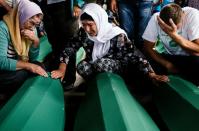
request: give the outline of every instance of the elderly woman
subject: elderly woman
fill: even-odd
[[[85,6],[80,17],[81,27],[77,38],[74,38],[71,42],[71,47],[66,47],[61,55],[60,60],[60,64],[59,69],[51,72],[51,78],[60,78],[67,81],[67,77],[65,77],[65,71],[67,70],[67,66],[70,59],[79,48],[83,47],[86,53],[86,58],[80,62],[77,66],[77,71],[82,77],[86,79],[90,79],[94,75],[101,72],[111,72],[115,73],[120,74],[124,73],[127,68],[129,64],[133,64],[137,66],[137,68],[144,74],[148,75],[152,78],[157,79],[161,81],[166,81],[169,79],[165,76],[159,76],[154,73],[151,67],[148,62],[144,59],[142,55],[129,40],[124,30],[123,30],[117,26],[111,25],[113,24],[108,23],[108,17],[106,12],[97,4],[92,3]],[[66,88],[69,87],[67,82]]]
[[[35,26],[41,22],[43,15],[41,9],[34,3],[27,0],[21,0],[19,4],[8,14],[3,17],[3,21],[0,21],[0,84],[1,90],[8,89],[10,90],[15,88],[16,89],[23,83],[28,76],[30,72],[47,77],[47,74],[43,68],[36,64],[31,63],[35,61],[39,53],[39,40],[36,34]]]

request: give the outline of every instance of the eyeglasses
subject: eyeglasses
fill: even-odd
[[[36,18],[35,17],[31,18],[27,20],[27,24],[30,26],[39,26],[40,23],[42,19],[40,17]]]

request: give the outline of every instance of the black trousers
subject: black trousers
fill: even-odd
[[[0,93],[7,94],[11,94],[15,92],[19,89],[26,79],[32,77],[32,76],[36,76],[36,74],[34,74],[26,70],[23,69],[21,70],[12,71],[0,70]],[[42,67],[43,68],[45,68],[42,63],[35,61],[33,62],[31,62],[38,65]]]
[[[17,91],[24,82],[30,75],[30,73],[28,71],[24,70],[18,70],[16,71],[0,71],[0,92],[1,94],[5,94],[10,96],[12,94]]]
[[[74,36],[74,35],[78,30],[78,24],[77,19],[72,17],[72,14],[69,0],[65,1],[48,5],[45,7],[43,7],[44,17],[44,25],[48,38],[49,41],[52,46],[52,49],[55,56],[58,56],[65,46],[67,46],[67,42],[70,38]]]
[[[78,22],[76,18],[73,18],[70,5],[71,5],[70,0],[66,1],[52,4],[46,6],[42,5],[41,7],[44,13],[44,25],[48,38],[49,42],[52,46],[52,54],[51,54],[46,58],[45,63],[49,71],[56,69],[59,67],[59,58],[61,53],[65,47],[69,47],[70,46],[68,41],[74,36],[75,36],[78,31]],[[65,84],[67,85],[73,83],[74,83],[75,79],[76,79],[75,75],[76,69],[76,56],[74,53],[74,56],[70,57],[70,61],[69,62],[64,80]]]

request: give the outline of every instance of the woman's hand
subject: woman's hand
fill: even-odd
[[[39,38],[36,36],[34,31],[29,29],[25,29],[21,30],[21,35],[25,37],[23,38],[25,38],[33,42],[33,46],[36,47],[39,45]]]
[[[16,70],[19,70],[24,69],[36,74],[40,75],[41,76],[48,77],[48,75],[46,71],[40,66],[39,65],[27,62],[26,62],[19,60],[18,62],[17,60]]]
[[[33,73],[37,74],[44,77],[48,77],[48,75],[46,71],[40,66],[35,64],[29,63],[28,62],[27,70],[28,70]]]
[[[60,63],[59,67],[60,68],[51,72],[51,78],[57,79],[60,78],[62,82],[63,78],[64,80],[65,74],[65,73],[67,65],[64,63]]]
[[[148,75],[151,80],[152,80],[154,84],[158,85],[160,83],[165,83],[169,81],[169,80],[168,76],[164,75],[157,75],[157,74],[153,72],[149,72],[149,74]]]
[[[65,71],[63,71],[59,69],[57,70],[55,70],[51,72],[51,78],[57,79],[60,78],[61,80],[62,81],[65,75]]]

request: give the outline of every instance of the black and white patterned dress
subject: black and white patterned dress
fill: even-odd
[[[67,45],[71,45],[70,46],[65,48],[60,57],[60,62],[68,64],[68,62],[70,59],[70,57],[76,53],[80,47],[83,47],[86,53],[86,58],[80,62],[77,66],[77,70],[80,75],[85,78],[88,78],[98,73],[103,72],[110,72],[119,74],[124,73],[127,69],[128,65],[131,64],[136,65],[137,69],[139,69],[141,73],[146,74],[150,71],[152,71],[152,69],[150,65],[147,60],[143,57],[142,53],[138,51],[132,43],[128,40],[124,34],[122,34],[118,35],[110,40],[110,48],[107,54],[101,58],[97,59],[96,61],[92,62],[92,54],[94,42],[89,39],[83,29],[80,29],[78,36],[72,39]]]

